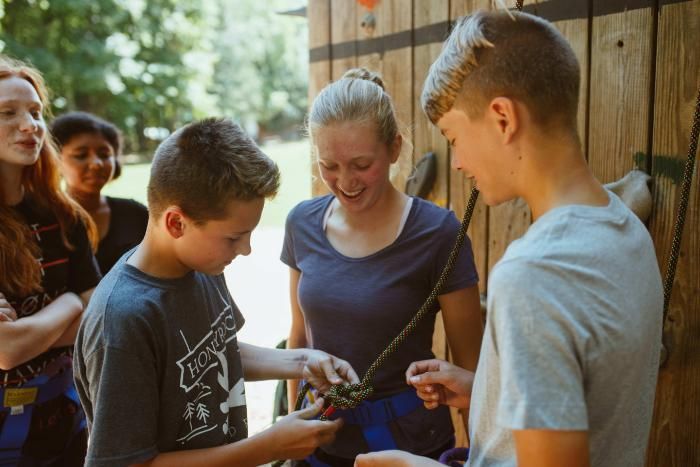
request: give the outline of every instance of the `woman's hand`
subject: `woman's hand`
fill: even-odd
[[[432,359],[412,363],[406,372],[406,383],[417,388],[417,394],[424,402],[425,407],[429,409],[435,409],[441,404],[464,409],[469,408],[474,373],[442,360]]]
[[[7,321],[11,322],[17,320],[17,315],[15,310],[5,298],[4,294],[0,293],[0,322]]]

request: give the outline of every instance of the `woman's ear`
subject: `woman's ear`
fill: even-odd
[[[397,134],[394,140],[391,145],[391,164],[396,163],[400,155],[403,144],[403,138],[401,134]]]

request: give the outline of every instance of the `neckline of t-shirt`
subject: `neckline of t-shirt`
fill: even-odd
[[[608,204],[601,206],[578,204],[569,204],[553,208],[548,211],[533,223],[532,226],[541,225],[545,224],[547,219],[564,214],[570,214],[576,217],[581,218],[608,219],[618,221],[622,221],[625,217],[624,212],[620,212],[620,203],[624,204],[620,198],[614,193],[606,188],[606,192],[608,196],[609,200]]]
[[[316,224],[316,228],[319,229],[320,234],[327,247],[332,251],[334,255],[343,260],[349,262],[360,262],[370,260],[378,256],[395,247],[403,238],[406,234],[407,229],[418,208],[419,203],[416,197],[411,196],[411,206],[404,225],[399,234],[392,243],[369,255],[355,258],[347,256],[338,251],[331,243],[326,234],[323,223],[324,217],[330,205],[337,197],[328,194],[328,198],[324,204],[320,221]]]
[[[176,278],[160,278],[148,274],[127,262],[130,257],[135,251],[137,247],[134,247],[131,251],[124,255],[121,261],[124,261],[124,266],[123,271],[132,277],[138,280],[160,288],[173,288],[180,287],[190,281],[191,281],[195,274],[194,270],[187,272],[184,276]]]

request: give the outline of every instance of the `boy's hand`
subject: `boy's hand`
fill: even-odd
[[[292,413],[280,419],[269,429],[272,437],[271,445],[276,451],[276,457],[282,459],[302,459],[310,454],[318,447],[332,442],[338,429],[342,426],[342,418],[331,421],[312,420],[315,416],[319,415],[323,408],[323,399],[319,398],[314,404],[306,408]]]
[[[435,409],[441,404],[464,409],[469,409],[474,373],[442,360],[432,359],[412,363],[406,371],[406,383],[417,388],[417,394],[424,402],[425,407],[429,409]]]
[[[17,315],[14,309],[6,299],[4,295],[0,292],[0,322],[7,321],[11,322],[17,320]]]
[[[315,388],[323,393],[329,390],[331,386],[345,383],[356,384],[360,381],[354,370],[348,362],[319,350],[308,349],[306,355],[306,361],[303,370],[303,378],[310,383]]]
[[[403,451],[393,450],[376,452],[367,454],[363,454],[356,457],[354,467],[399,467],[428,466],[438,466],[442,465],[431,459],[414,455]]]

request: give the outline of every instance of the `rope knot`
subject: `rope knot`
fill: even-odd
[[[370,384],[362,383],[347,385],[334,385],[324,396],[325,400],[334,407],[342,409],[355,408],[366,399],[370,397],[373,393],[373,389]]]

